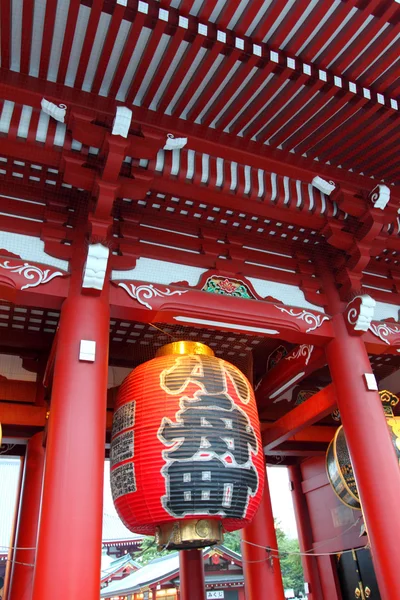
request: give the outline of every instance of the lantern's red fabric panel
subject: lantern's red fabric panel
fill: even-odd
[[[136,368],[121,385],[115,409],[111,446],[111,485],[116,509],[126,526],[137,533],[154,534],[157,525],[185,518],[204,517],[222,520],[225,530],[230,531],[241,528],[252,519],[258,507],[263,492],[265,467],[256,404],[251,386],[241,371],[229,363],[215,357],[199,355],[169,355],[156,358]]]

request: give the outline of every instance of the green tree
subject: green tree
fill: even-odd
[[[301,557],[299,553],[299,547],[298,540],[288,538],[281,528],[279,523],[275,523],[280,560],[283,582],[285,589],[293,589],[297,596],[300,592],[304,592],[304,578],[301,561]]]
[[[275,521],[275,526],[280,560],[284,589],[294,589],[296,596],[300,592],[304,592],[304,580],[301,562],[301,558],[299,554],[299,547],[297,539],[289,539],[281,528],[279,523]],[[231,533],[225,533],[224,538],[224,545],[228,548],[240,554],[241,554],[240,537],[240,532],[236,531]]]
[[[145,536],[141,542],[139,550],[136,552],[131,553],[132,558],[137,562],[143,566],[152,560],[159,557],[163,556],[167,554],[172,551],[163,549],[159,550],[155,542],[154,538]]]
[[[224,534],[224,540],[223,545],[229,549],[240,554],[241,554],[240,533],[239,531],[236,531],[232,532],[228,532]]]

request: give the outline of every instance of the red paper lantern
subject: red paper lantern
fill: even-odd
[[[127,527],[134,532],[157,536],[160,544],[167,537],[169,547],[199,546],[221,541],[215,530],[232,531],[244,527],[255,515],[263,492],[265,467],[257,409],[253,391],[247,379],[237,367],[215,356],[209,347],[195,342],[177,342],[161,348],[156,358],[141,365],[128,376],[120,387],[114,416],[111,446],[111,484],[114,501],[118,514]]]

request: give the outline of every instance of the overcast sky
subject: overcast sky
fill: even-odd
[[[15,505],[18,482],[19,459],[12,460],[3,458],[5,459],[0,459],[0,509],[1,513],[0,526],[0,544],[7,545],[9,540],[11,531]],[[289,537],[297,537],[297,534],[289,484],[287,468],[268,468],[268,475],[270,486],[274,516],[278,519],[282,528]],[[109,477],[109,463],[105,462],[105,469],[104,500],[104,512],[111,514],[115,514],[110,488]]]

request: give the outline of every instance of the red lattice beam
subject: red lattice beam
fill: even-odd
[[[332,384],[318,392],[301,404],[276,421],[272,427],[262,433],[262,439],[264,450],[269,452],[276,449],[279,445],[285,442],[302,430],[321,420],[332,412],[336,406],[336,393]]]

